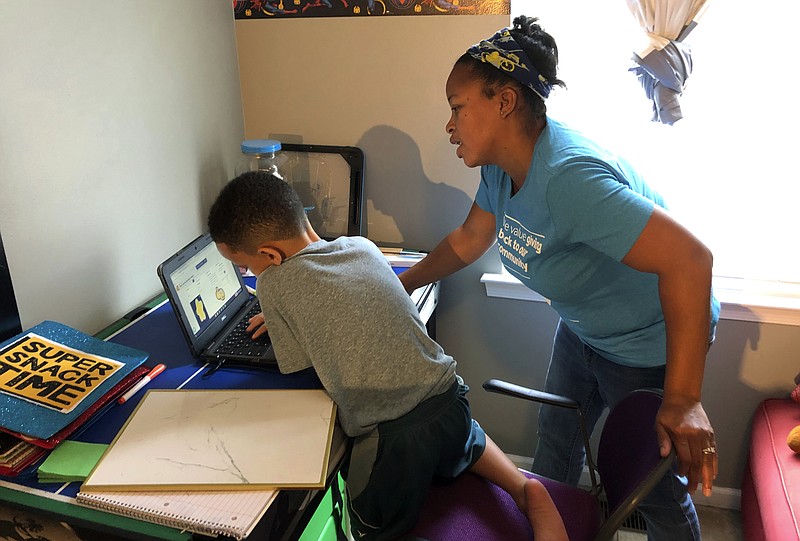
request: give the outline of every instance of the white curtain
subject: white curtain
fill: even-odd
[[[679,100],[684,88],[685,83],[692,70],[691,51],[689,46],[682,41],[693,30],[705,10],[707,0],[627,0],[628,7],[647,37],[647,46],[641,51],[637,51],[632,58],[637,65],[631,69],[637,76],[647,95],[653,102],[653,120],[671,125],[682,117]]]

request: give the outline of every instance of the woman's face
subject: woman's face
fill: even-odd
[[[446,84],[446,96],[451,109],[451,115],[445,129],[450,136],[450,143],[457,145],[456,154],[469,167],[491,164],[495,144],[497,140],[500,115],[499,99],[486,97],[483,91],[483,83],[473,78],[468,68],[458,65],[452,70]]]

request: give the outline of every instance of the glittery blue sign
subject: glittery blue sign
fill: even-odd
[[[150,354],[130,347],[98,339],[61,323],[45,321],[0,344],[0,427],[35,438],[48,439],[73,421],[133,370],[145,362]]]

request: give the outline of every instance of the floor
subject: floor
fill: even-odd
[[[743,536],[741,524],[741,516],[739,511],[703,506],[696,506],[701,525],[703,541],[743,541]],[[638,531],[622,530],[617,535],[617,541],[646,541],[646,533]]]
[[[106,535],[80,531],[76,531],[66,525],[38,517],[20,516],[0,506],[0,526],[4,524],[18,527],[29,521],[30,530],[24,531],[25,537],[13,537],[24,539],[32,538],[45,539],[51,541],[110,541],[123,540]],[[703,541],[743,541],[740,512],[736,511],[703,506],[697,506],[703,535]],[[646,534],[640,531],[622,530],[617,535],[616,541],[646,541]],[[0,538],[5,534],[0,533]]]

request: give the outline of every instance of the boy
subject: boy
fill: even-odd
[[[313,367],[325,388],[337,405],[339,420],[345,433],[354,439],[350,459],[343,472],[347,483],[349,509],[354,539],[373,541],[399,539],[413,527],[434,475],[453,478],[468,469],[507,490],[530,521],[538,540],[567,540],[564,524],[543,484],[524,476],[471,418],[466,386],[455,373],[455,362],[427,334],[414,305],[381,252],[368,239],[345,236],[330,242],[320,239],[307,220],[302,204],[290,184],[265,173],[249,172],[226,184],[209,212],[208,228],[221,254],[240,267],[247,267],[258,277],[256,290],[263,312],[250,325],[255,337],[269,329],[282,374]]]

